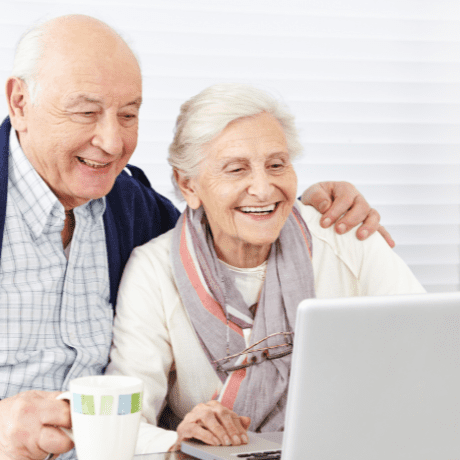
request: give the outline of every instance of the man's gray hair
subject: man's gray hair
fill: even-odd
[[[43,23],[33,27],[24,33],[19,42],[16,49],[12,71],[11,75],[21,79],[26,83],[32,103],[34,102],[39,88],[38,87],[37,77],[39,69],[39,64],[44,52],[47,23]]]
[[[199,164],[203,160],[206,145],[222,132],[228,124],[238,119],[255,116],[264,112],[270,114],[276,118],[283,128],[287,143],[288,150],[291,160],[302,152],[302,147],[294,121],[294,117],[283,103],[266,92],[249,85],[233,83],[225,83],[209,87],[182,104],[176,123],[174,139],[169,148],[168,162],[175,169],[183,171],[187,178],[197,177],[199,170]],[[179,189],[173,174],[173,183],[178,197],[183,198]]]
[[[67,18],[80,17],[84,17],[86,15],[71,14],[50,19],[35,25],[25,32],[20,39],[16,49],[11,76],[19,78],[26,83],[32,103],[34,103],[40,87],[38,79],[38,75],[40,70],[40,63],[45,51],[47,43],[47,35],[54,21]],[[140,62],[138,57],[127,42],[120,33],[101,20],[87,15],[86,17],[90,19],[96,21],[105,26],[123,41],[130,50],[140,66]]]

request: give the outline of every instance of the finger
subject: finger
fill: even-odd
[[[232,437],[235,432],[229,433],[226,428],[223,424],[225,423],[222,419],[222,417],[217,418],[217,415],[211,410],[209,410],[204,413],[200,419],[203,427],[211,432],[218,439],[221,444],[226,445],[232,445]]]
[[[218,420],[225,430],[230,438],[233,445],[240,445],[243,443],[247,443],[248,439],[246,434],[246,430],[241,423],[240,418],[236,413],[221,404],[217,401],[210,401],[206,405],[212,408]]]
[[[384,227],[380,225],[378,229],[379,234],[380,233],[391,248],[394,248],[396,244],[395,243],[390,234]]]
[[[39,447],[42,451],[47,452],[52,452],[56,454],[59,454],[67,452],[73,448],[74,444],[72,441],[63,431],[56,427],[46,426],[41,429],[39,440]]]
[[[247,431],[249,427],[251,422],[251,418],[246,416],[240,416],[240,420],[242,425],[246,431]]]
[[[50,397],[44,399],[40,409],[40,421],[43,425],[60,426],[67,428],[71,428],[71,423],[70,406],[68,402],[64,400],[55,400],[56,396],[60,394],[59,392],[50,393]]]
[[[366,223],[366,220],[370,217],[369,221],[367,223],[367,230],[374,232],[376,231],[380,220],[380,215],[373,208],[372,210],[366,200],[362,197],[356,197],[349,210],[336,222],[335,227],[337,233],[341,234],[345,233],[362,222]]]
[[[342,196],[334,200],[331,206],[327,211],[322,217],[320,221],[321,226],[324,228],[330,227],[332,224],[336,223],[339,218],[350,210],[354,204],[354,201],[348,196]],[[366,213],[358,223],[364,220],[364,218],[367,214]],[[362,208],[359,208],[358,211],[362,213]],[[352,227],[348,227],[349,230]],[[342,231],[343,234],[346,231]],[[355,219],[356,217],[351,216]],[[347,225],[345,222],[345,226]]]
[[[192,439],[196,439],[201,441],[209,445],[213,445],[215,446],[222,445],[222,442],[211,432],[196,422],[185,422],[185,418],[184,420],[179,426],[177,430],[178,435],[178,439],[177,444],[181,445],[180,444],[183,440]]]
[[[380,225],[380,215],[375,209],[371,209],[367,217],[357,231],[357,236],[359,240],[364,240],[370,236],[377,231]]]
[[[321,184],[314,184],[304,191],[301,197],[302,204],[314,206],[320,213],[324,213],[328,210],[332,203],[331,194],[330,190],[325,189]]]
[[[217,415],[221,424],[226,431],[233,445],[239,445],[247,443],[248,439],[246,433],[246,431],[241,423],[239,416],[233,412],[229,411],[223,411],[217,414]]]

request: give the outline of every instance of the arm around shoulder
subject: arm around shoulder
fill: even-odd
[[[317,288],[317,295],[321,297],[340,297],[352,295],[364,296],[369,295],[384,295],[418,293],[422,293],[426,291],[405,263],[388,245],[379,233],[372,234],[365,242],[358,240],[354,231],[339,236],[332,228],[323,228],[320,224],[321,215],[312,207],[299,204],[302,214],[312,234],[313,242],[313,265],[315,272],[315,284]]]

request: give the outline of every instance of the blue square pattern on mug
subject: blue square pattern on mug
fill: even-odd
[[[74,411],[75,413],[82,414],[82,405],[81,394],[78,394],[74,393],[73,395]]]
[[[132,397],[131,393],[126,395],[120,395],[119,398],[118,415],[123,415],[132,413],[131,412],[131,405]]]

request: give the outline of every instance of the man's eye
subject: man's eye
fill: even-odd
[[[121,114],[120,117],[121,120],[126,123],[130,123],[135,122],[136,118],[137,120],[137,115],[133,114]]]

